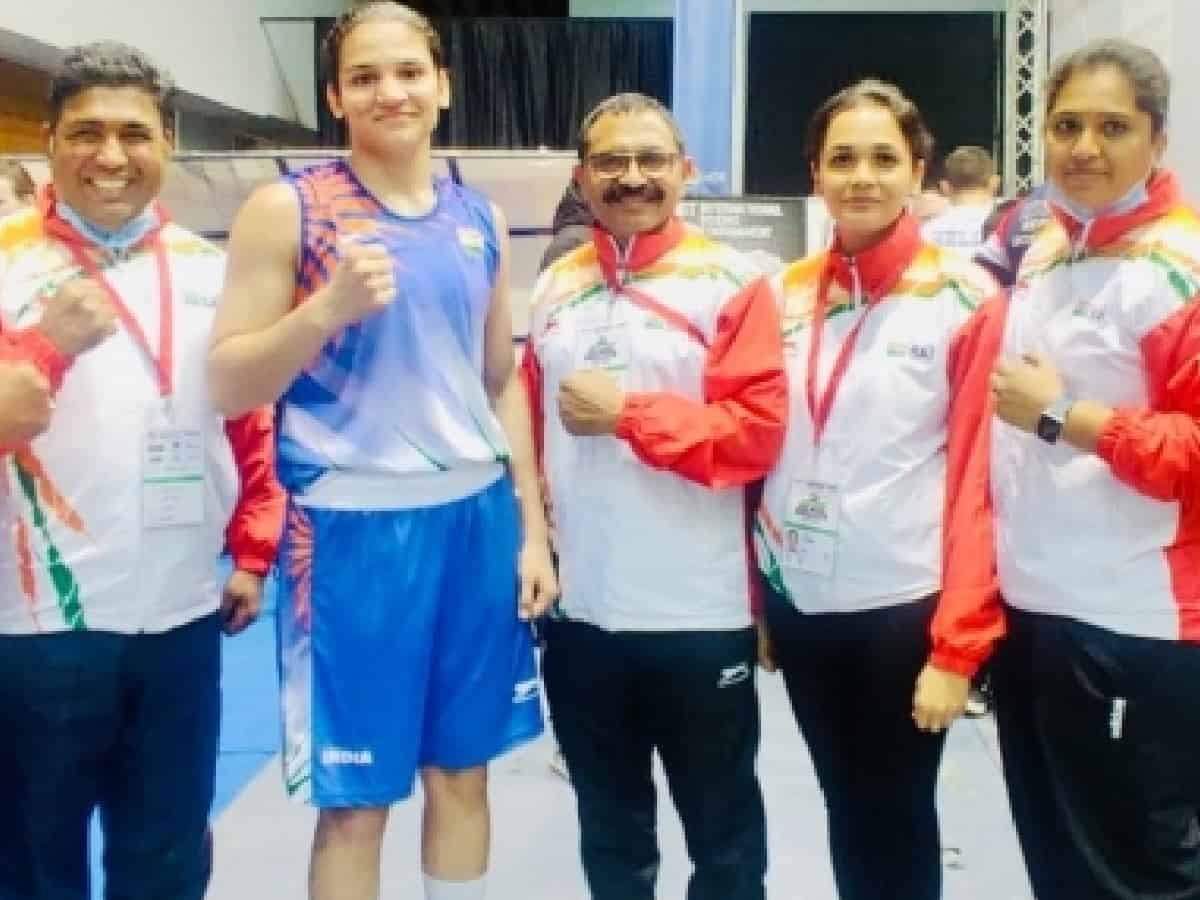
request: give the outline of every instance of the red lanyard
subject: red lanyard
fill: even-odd
[[[630,285],[616,285],[614,291],[627,297],[635,304],[652,313],[657,315],[669,325],[686,333],[703,348],[708,349],[708,342],[704,334],[682,314],[643,291]]]
[[[160,394],[163,398],[170,397],[173,391],[173,294],[166,249],[157,234],[152,240],[158,275],[160,305],[158,355],[153,350],[142,327],[109,280],[104,275],[87,253],[82,244],[72,241],[68,245],[78,265],[102,286],[113,305],[116,314],[134,341],[145,354],[155,370]]]
[[[687,334],[701,346],[708,349],[708,342],[703,332],[688,320],[686,316],[647,293],[627,283],[617,274],[602,266],[603,275],[611,293],[615,295],[623,295],[636,305],[658,316],[667,324]],[[618,270],[624,272],[625,266],[620,249],[615,240],[608,236],[619,259]]]
[[[853,352],[863,325],[870,310],[869,306],[845,337],[824,390],[818,399],[817,382],[817,370],[823,335],[823,328],[827,315],[828,296],[832,275],[828,266],[822,274],[817,295],[810,335],[806,387],[807,400],[813,424],[813,442],[818,448],[829,418],[837,392],[849,367]]]

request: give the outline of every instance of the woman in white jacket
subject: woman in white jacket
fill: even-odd
[[[978,366],[972,310],[996,289],[987,275],[952,252],[924,242],[906,206],[919,187],[933,144],[914,105],[894,85],[865,80],[834,95],[817,112],[809,128],[809,161],[816,186],[836,225],[832,247],[789,265],[773,282],[782,310],[790,402],[788,432],[780,462],[768,477],[757,519],[758,556],[768,584],[767,627],[799,726],[808,744],[828,809],[831,859],[842,900],[936,900],[941,891],[941,861],[934,791],[946,726],[963,710],[970,679],[1004,629],[995,588],[985,454],[976,452],[987,394],[988,360]]]
[[[990,432],[999,582],[1010,611],[1010,637],[997,655],[994,680],[998,726],[1010,799],[1033,887],[1039,900],[1200,898],[1200,478],[1200,221],[1182,199],[1174,176],[1162,168],[1169,92],[1168,74],[1154,53],[1126,42],[1106,41],[1086,46],[1058,63],[1047,84],[1046,155],[1053,218],[1038,233],[1024,258],[1007,310],[991,318],[1002,348],[993,379],[996,418]]]

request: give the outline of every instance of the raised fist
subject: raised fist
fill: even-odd
[[[49,382],[32,364],[24,362],[0,363],[0,444],[10,447],[26,443],[48,428],[53,407]]]
[[[382,243],[340,239],[338,243],[339,259],[333,274],[325,290],[325,302],[335,324],[341,327],[351,324],[387,307],[396,297],[392,258]]]
[[[37,327],[63,354],[74,357],[96,346],[114,333],[117,327],[114,309],[103,287],[94,279],[79,277],[63,284],[52,298],[43,298],[43,314]]]

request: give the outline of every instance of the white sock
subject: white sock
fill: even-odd
[[[426,900],[484,900],[485,894],[486,881],[484,877],[469,881],[444,881],[425,874],[424,879]]]

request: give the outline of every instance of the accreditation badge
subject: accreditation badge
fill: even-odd
[[[575,358],[575,370],[600,369],[611,374],[626,388],[626,378],[631,362],[631,342],[629,326],[625,323],[608,323],[581,327],[577,335]]]
[[[783,564],[787,567],[823,577],[832,577],[835,571],[838,547],[841,497],[839,487],[830,483],[794,478],[789,492],[788,505],[784,521]]]
[[[629,376],[632,356],[630,328],[626,322],[600,322],[600,323],[580,325],[576,332],[574,363],[575,371],[593,369],[607,372],[624,391],[631,388]],[[614,436],[590,436],[575,438],[576,450],[583,464],[599,466],[636,462],[636,458],[626,442]]]
[[[142,444],[142,520],[144,529],[153,529],[204,524],[205,519],[205,461],[203,431],[198,422],[179,422],[169,403],[158,401],[147,412]]]

